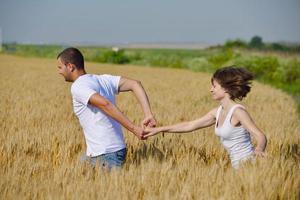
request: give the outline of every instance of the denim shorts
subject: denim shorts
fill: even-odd
[[[80,160],[81,160],[81,163],[83,163],[87,162],[93,166],[94,168],[97,164],[100,166],[106,169],[119,168],[121,168],[125,161],[127,150],[126,148],[125,148],[118,151],[110,153],[104,154],[98,156],[92,157],[86,156],[88,155],[83,155]]]

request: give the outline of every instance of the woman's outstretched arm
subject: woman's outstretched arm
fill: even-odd
[[[165,126],[154,128],[147,128],[145,129],[146,135],[145,133],[144,138],[148,138],[149,137],[157,134],[162,132],[173,133],[184,133],[189,132],[202,128],[208,127],[214,124],[215,123],[215,119],[216,113],[217,108],[215,108],[202,117],[192,121],[182,122],[177,124]]]

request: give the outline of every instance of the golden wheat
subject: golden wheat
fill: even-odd
[[[65,82],[57,73],[56,60],[27,58],[0,55],[0,87],[1,91],[0,130],[0,199],[299,199],[300,178],[299,167],[300,122],[296,112],[296,106],[292,98],[280,91],[255,82],[251,92],[245,102],[250,113],[260,127],[268,137],[267,158],[257,160],[256,164],[246,164],[237,171],[232,168],[227,154],[211,128],[200,130],[185,134],[166,134],[151,138],[146,141],[140,141],[128,131],[124,131],[128,149],[127,162],[122,170],[114,170],[110,173],[79,164],[79,157],[86,151],[82,130],[72,110],[70,91],[70,84]],[[181,70],[128,66],[121,66],[87,63],[87,72],[92,73],[106,73],[126,76],[141,80],[148,93],[154,113],[160,124],[165,125],[200,117],[218,104],[210,98],[210,75]],[[136,123],[140,123],[142,116],[141,110],[132,94],[125,93],[118,96],[117,101],[120,109]]]

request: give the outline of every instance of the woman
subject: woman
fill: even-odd
[[[238,168],[240,162],[254,158],[254,155],[264,156],[267,142],[266,136],[264,134],[256,125],[249,114],[246,110],[245,107],[237,103],[236,100],[242,100],[251,89],[251,82],[253,79],[253,74],[246,70],[247,69],[232,66],[219,69],[214,73],[211,82],[212,86],[211,88],[212,98],[220,102],[220,106],[213,109],[201,118],[192,121],[184,122],[172,125],[154,128],[146,128],[144,138],[147,138],[162,132],[175,133],[184,133],[193,131],[202,128],[211,126],[215,123],[215,134],[220,137],[222,143],[230,155],[231,163],[234,168]],[[251,142],[250,133],[257,141],[257,146],[254,148]]]

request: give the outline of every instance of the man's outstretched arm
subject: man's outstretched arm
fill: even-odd
[[[89,102],[92,105],[100,109],[112,118],[118,122],[127,129],[134,134],[140,139],[144,138],[142,137],[144,132],[143,129],[135,125],[112,103],[107,99],[97,93],[95,93],[90,97]]]
[[[119,92],[121,92],[132,91],[135,95],[142,107],[142,109],[144,113],[144,119],[141,123],[145,126],[155,127],[156,125],[156,121],[152,112],[151,109],[148,97],[140,81],[135,80],[124,77],[121,77],[119,84]]]

